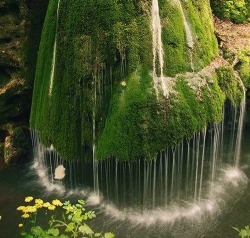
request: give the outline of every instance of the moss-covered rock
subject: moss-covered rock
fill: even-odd
[[[77,0],[71,1],[61,0],[59,1],[50,1],[43,30],[36,73],[30,122],[32,128],[38,132],[43,144],[48,148],[52,144],[62,158],[68,160],[81,158],[87,160],[92,157],[92,148],[96,148],[96,159],[105,159],[113,156],[124,160],[133,160],[140,157],[149,158],[153,157],[157,152],[177,143],[180,139],[191,136],[195,131],[199,131],[211,122],[217,122],[221,119],[222,105],[226,97],[219,87],[214,73],[210,74],[207,80],[212,81],[211,85],[193,90],[185,76],[173,78],[180,73],[193,70],[192,63],[196,72],[209,64],[213,57],[218,54],[217,42],[214,33],[212,17],[209,1],[181,1],[183,10],[175,1],[167,1],[159,0],[159,11],[162,28],[162,40],[164,51],[164,76],[172,76],[172,80],[177,79],[174,92],[170,92],[169,98],[164,97],[160,88],[157,96],[152,75],[153,63],[153,53],[151,7],[152,1],[132,1],[102,0],[97,2],[92,0]],[[187,26],[189,27],[193,41],[193,46],[189,45],[187,41]],[[163,77],[168,83],[169,78]]]
[[[235,106],[239,105],[243,98],[242,90],[243,90],[244,85],[242,85],[239,78],[238,79],[232,67],[228,66],[229,67],[225,67],[223,66],[215,70],[218,78],[218,82],[220,87],[228,100],[230,101],[233,106]]]
[[[250,87],[250,49],[246,49],[244,50],[240,50],[242,51],[238,52],[238,58],[239,62],[237,63],[236,68],[239,72],[241,78],[245,86],[249,91]]]
[[[140,68],[130,75],[123,81],[121,85],[118,85],[115,93],[112,98],[108,115],[103,132],[100,135],[97,145],[97,158],[101,159],[113,157],[123,160],[132,160],[143,157],[152,158],[156,152],[160,150],[166,146],[166,142],[165,138],[166,132],[163,126],[166,116],[166,108],[165,108],[157,102],[155,93],[152,87],[152,80],[148,70],[144,68]]]

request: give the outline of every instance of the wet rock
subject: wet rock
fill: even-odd
[[[4,143],[0,143],[0,170],[5,168],[4,155]]]
[[[24,127],[18,127],[13,129],[13,131],[10,131],[11,134],[5,138],[4,147],[4,162],[6,166],[12,165],[17,163],[21,157],[23,162],[27,158],[29,153],[28,153],[31,147],[31,143],[28,129]]]
[[[20,121],[28,121],[29,109],[30,92],[30,88],[26,85],[25,81],[21,79],[14,79],[8,83],[5,87],[1,88],[0,89],[0,114],[2,115],[0,119],[0,123],[5,123],[11,121],[9,120]]]

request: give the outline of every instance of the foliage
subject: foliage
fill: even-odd
[[[249,226],[245,226],[244,229],[240,229],[236,227],[234,227],[232,228],[238,232],[238,236],[240,236],[242,238],[249,238],[250,236],[250,227]]]
[[[215,14],[219,17],[223,19],[230,20],[236,23],[241,23],[250,22],[250,1],[248,0],[211,0],[211,5]]]
[[[90,238],[97,237],[108,238],[112,238],[115,236],[109,232],[104,234],[103,232],[95,233],[86,223],[86,221],[95,218],[96,216],[94,211],[86,211],[85,206],[84,208],[85,202],[82,200],[78,200],[77,204],[72,204],[68,201],[63,203],[57,199],[56,199],[51,202],[45,202],[40,199],[33,199],[33,197],[26,197],[25,202],[29,204],[26,206],[20,206],[16,209],[22,213],[21,217],[23,221],[17,225],[21,228],[20,235],[27,238],[50,238],[57,237],[61,238],[78,237],[83,237]],[[46,216],[46,221],[42,221],[40,220]],[[35,201],[33,205],[31,205],[31,201]],[[39,226],[39,223],[44,224]]]

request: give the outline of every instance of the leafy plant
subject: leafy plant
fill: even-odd
[[[45,202],[40,199],[33,199],[33,197],[26,197],[24,202],[29,203],[28,206],[20,206],[16,209],[22,212],[21,219],[22,217],[22,223],[17,224],[21,228],[20,235],[26,238],[50,238],[57,237],[61,238],[80,237],[91,238],[95,237],[106,238],[113,238],[114,234],[109,232],[107,233],[101,233],[103,232],[95,233],[86,223],[86,221],[95,218],[96,216],[94,211],[86,211],[85,206],[84,200],[80,200],[75,204],[71,204],[71,202],[67,201],[63,203],[57,199],[56,199],[51,202]],[[42,222],[42,226],[38,224],[39,219],[43,217],[47,217],[47,222]],[[34,205],[30,205],[32,201],[34,201]]]
[[[238,236],[242,237],[243,238],[249,238],[250,236],[250,228],[248,224],[244,229],[240,229],[236,227],[234,227],[232,228],[238,232]]]
[[[232,22],[239,23],[245,23],[250,21],[250,5],[249,1],[245,0],[211,0],[211,4],[214,11],[217,16],[224,19],[234,21]]]

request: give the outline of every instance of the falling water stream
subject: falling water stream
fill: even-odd
[[[52,94],[53,85],[55,72],[56,57],[57,45],[57,38],[58,24],[59,12],[60,4],[61,0],[58,0],[57,10],[56,17],[56,28],[55,39],[53,49],[52,63],[51,68],[50,79],[49,92],[49,96],[53,95]]]
[[[162,85],[163,94],[164,96],[168,96],[168,92],[167,87],[164,81],[164,72],[163,74],[164,68],[164,53],[162,39],[162,28],[160,15],[159,11],[159,7],[158,0],[153,0],[152,3],[151,15],[152,19],[152,28],[153,48],[153,75],[154,85],[158,96],[158,80],[160,79],[161,87]],[[160,78],[157,77],[158,68],[159,67],[160,74]]]
[[[172,0],[174,3],[178,5],[178,9],[179,8],[183,19],[185,31],[186,37],[186,42],[189,49],[190,59],[191,67],[194,72],[193,57],[194,42],[193,40],[192,31],[188,23],[185,15],[183,9],[182,5],[180,0]]]
[[[201,132],[195,133],[192,139],[184,140],[174,147],[161,152],[153,160],[138,160],[134,162],[121,162],[115,159],[111,159],[98,162],[94,160],[93,174],[89,173],[92,164],[86,164],[81,161],[73,162],[66,162],[60,159],[54,148],[45,148],[40,142],[36,132],[32,132],[32,136],[35,160],[32,168],[36,170],[43,185],[50,191],[56,191],[62,194],[70,190],[72,193],[79,192],[87,196],[89,203],[102,206],[104,212],[119,220],[127,220],[141,224],[153,224],[157,221],[171,223],[181,218],[188,219],[192,216],[205,214],[212,211],[217,211],[222,203],[226,202],[224,196],[225,191],[230,192],[232,188],[239,184],[244,187],[246,177],[239,168],[243,124],[245,107],[245,101],[240,108],[227,107],[224,111],[227,119],[232,115],[231,119],[224,120],[220,123],[216,123],[206,128]],[[63,165],[66,169],[67,178],[63,182],[54,180],[54,171],[59,165]],[[146,217],[151,213],[151,221]]]

